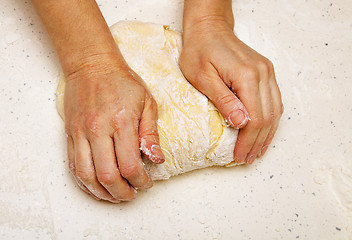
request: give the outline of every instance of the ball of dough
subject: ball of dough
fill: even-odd
[[[193,170],[211,166],[232,166],[237,164],[233,162],[233,153],[238,131],[227,124],[219,112],[209,100],[189,83],[184,77],[179,67],[178,62],[182,45],[181,33],[173,31],[162,25],[147,23],[122,21],[115,24],[111,27],[112,34],[127,63],[145,82],[157,103],[158,107],[158,129],[160,137],[160,144],[166,159],[163,164],[154,164],[143,157],[146,169],[153,180],[167,179],[172,176]],[[63,98],[65,86],[65,80],[61,78],[57,93],[57,108],[63,118]]]

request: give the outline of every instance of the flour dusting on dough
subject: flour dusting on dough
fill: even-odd
[[[232,166],[237,164],[233,162],[233,153],[238,131],[227,124],[225,120],[211,102],[185,79],[178,65],[178,61],[182,46],[181,33],[170,30],[162,25],[137,22],[119,22],[111,27],[112,34],[118,46],[126,61],[133,70],[132,74],[138,74],[144,81],[157,103],[158,117],[157,124],[161,149],[165,157],[165,162],[161,164],[155,164],[147,160],[145,156],[153,160],[156,156],[152,155],[156,145],[148,148],[145,139],[141,139],[140,148],[145,155],[143,159],[146,170],[153,180],[167,179],[172,176],[196,169],[212,166]],[[58,89],[58,110],[63,117],[63,100],[65,81],[61,80]],[[119,111],[118,115],[124,113]]]

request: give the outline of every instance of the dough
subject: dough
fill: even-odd
[[[161,147],[166,159],[165,163],[159,165],[152,163],[143,157],[146,169],[153,180],[167,179],[172,176],[193,170],[211,166],[232,166],[237,164],[233,162],[233,153],[238,131],[226,123],[219,112],[209,100],[192,86],[184,77],[178,65],[178,59],[180,54],[182,41],[180,33],[169,29],[162,25],[137,22],[119,22],[111,27],[111,32],[125,59],[129,65],[146,83],[158,105],[158,126]],[[63,99],[65,83],[63,78],[59,83],[57,95],[57,106],[59,113],[63,118]]]

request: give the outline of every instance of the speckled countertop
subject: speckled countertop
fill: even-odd
[[[97,201],[80,191],[68,173],[63,125],[55,110],[55,93],[60,67],[52,45],[28,0],[0,0],[0,205],[0,239],[212,239],[335,239],[352,239],[352,41],[352,4],[351,0],[327,1],[280,1],[274,0],[234,1],[237,35],[255,49],[273,61],[283,96],[285,109],[280,128],[269,152],[252,166],[231,168],[214,168],[201,170],[156,183],[152,189],[140,193],[138,199],[130,203],[112,204]],[[109,25],[124,19],[145,21],[166,24],[175,29],[181,29],[183,1],[175,0],[100,0],[99,3]]]

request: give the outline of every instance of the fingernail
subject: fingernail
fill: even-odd
[[[246,155],[243,155],[239,157],[235,157],[235,162],[239,164],[244,162],[244,159]]]
[[[70,163],[69,164],[69,170],[72,172],[74,172],[75,168],[75,164],[72,162]]]
[[[128,198],[121,198],[123,197],[119,198],[119,202],[124,201],[131,201],[136,199],[138,194],[137,193],[136,191],[133,195],[134,196],[132,196]]]
[[[230,124],[236,128],[240,128],[244,126],[248,121],[248,116],[243,110],[239,109],[231,113],[228,120],[229,120]]]
[[[132,200],[136,199],[138,195],[138,194],[137,190],[132,187],[134,194]]]
[[[149,188],[153,187],[153,182],[150,177],[149,174],[150,173],[147,173],[149,177],[148,180],[143,187],[143,189],[151,189]]]
[[[255,155],[251,155],[246,159],[246,163],[251,164],[253,163],[255,159]]]
[[[268,145],[264,146],[263,147],[261,150],[260,156],[263,156],[267,150],[268,149]]]
[[[91,193],[88,194],[90,195],[94,198],[99,201],[102,199],[100,198],[99,198],[93,194]]]
[[[151,154],[152,152],[151,157],[153,158],[152,160],[156,163],[163,163],[165,161],[165,157],[162,151],[160,146],[158,145],[153,145],[151,148]]]

